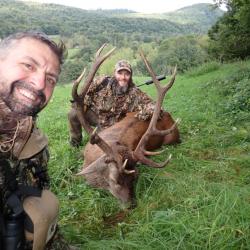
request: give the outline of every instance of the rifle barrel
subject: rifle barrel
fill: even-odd
[[[150,79],[144,82],[144,83],[137,86],[138,87],[145,85],[149,85],[153,83],[153,81],[154,80]],[[160,76],[156,76],[157,80],[161,81],[162,80],[166,79],[166,75],[158,75]]]

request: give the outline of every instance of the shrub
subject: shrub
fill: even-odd
[[[250,67],[240,67],[240,68],[230,74],[226,78],[209,82],[206,86],[210,88],[214,87],[219,95],[222,97],[221,100],[222,110],[218,111],[221,115],[226,114],[224,115],[229,116],[232,123],[238,122],[241,120],[249,119],[250,107]]]

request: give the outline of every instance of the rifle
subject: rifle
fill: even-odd
[[[140,87],[144,85],[149,85],[153,83],[153,80],[151,79],[149,80],[148,80],[143,83],[139,85],[136,86],[139,87]],[[156,76],[156,79],[159,81],[166,79],[166,75],[158,75],[160,76]]]

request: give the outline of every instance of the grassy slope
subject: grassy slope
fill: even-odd
[[[140,176],[136,190],[138,205],[134,210],[128,213],[122,213],[115,199],[105,191],[95,190],[89,187],[80,179],[74,176],[82,161],[79,157],[79,150],[72,149],[68,143],[67,121],[66,114],[69,108],[70,91],[71,86],[67,85],[57,88],[51,103],[41,115],[39,121],[40,126],[49,137],[51,150],[50,171],[52,178],[52,187],[59,197],[61,204],[60,224],[67,238],[71,241],[82,246],[82,249],[250,249],[250,230],[249,226],[250,216],[250,177],[249,170],[250,162],[249,115],[245,114],[247,118],[239,123],[232,123],[230,117],[220,112],[227,101],[218,95],[218,86],[214,85],[215,79],[224,79],[241,67],[250,67],[250,61],[247,62],[221,66],[218,70],[198,76],[178,76],[175,84],[168,94],[164,105],[172,114],[176,118],[181,117],[180,129],[182,137],[182,143],[175,147],[169,147],[167,155],[170,151],[173,155],[173,161],[164,169],[160,170],[139,166]],[[154,97],[153,86],[147,86],[143,89]]]

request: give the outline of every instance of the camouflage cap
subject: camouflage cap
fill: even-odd
[[[128,61],[124,60],[121,60],[117,62],[115,66],[115,72],[117,72],[121,70],[126,70],[131,73],[132,73],[132,69],[130,63],[129,65]]]

